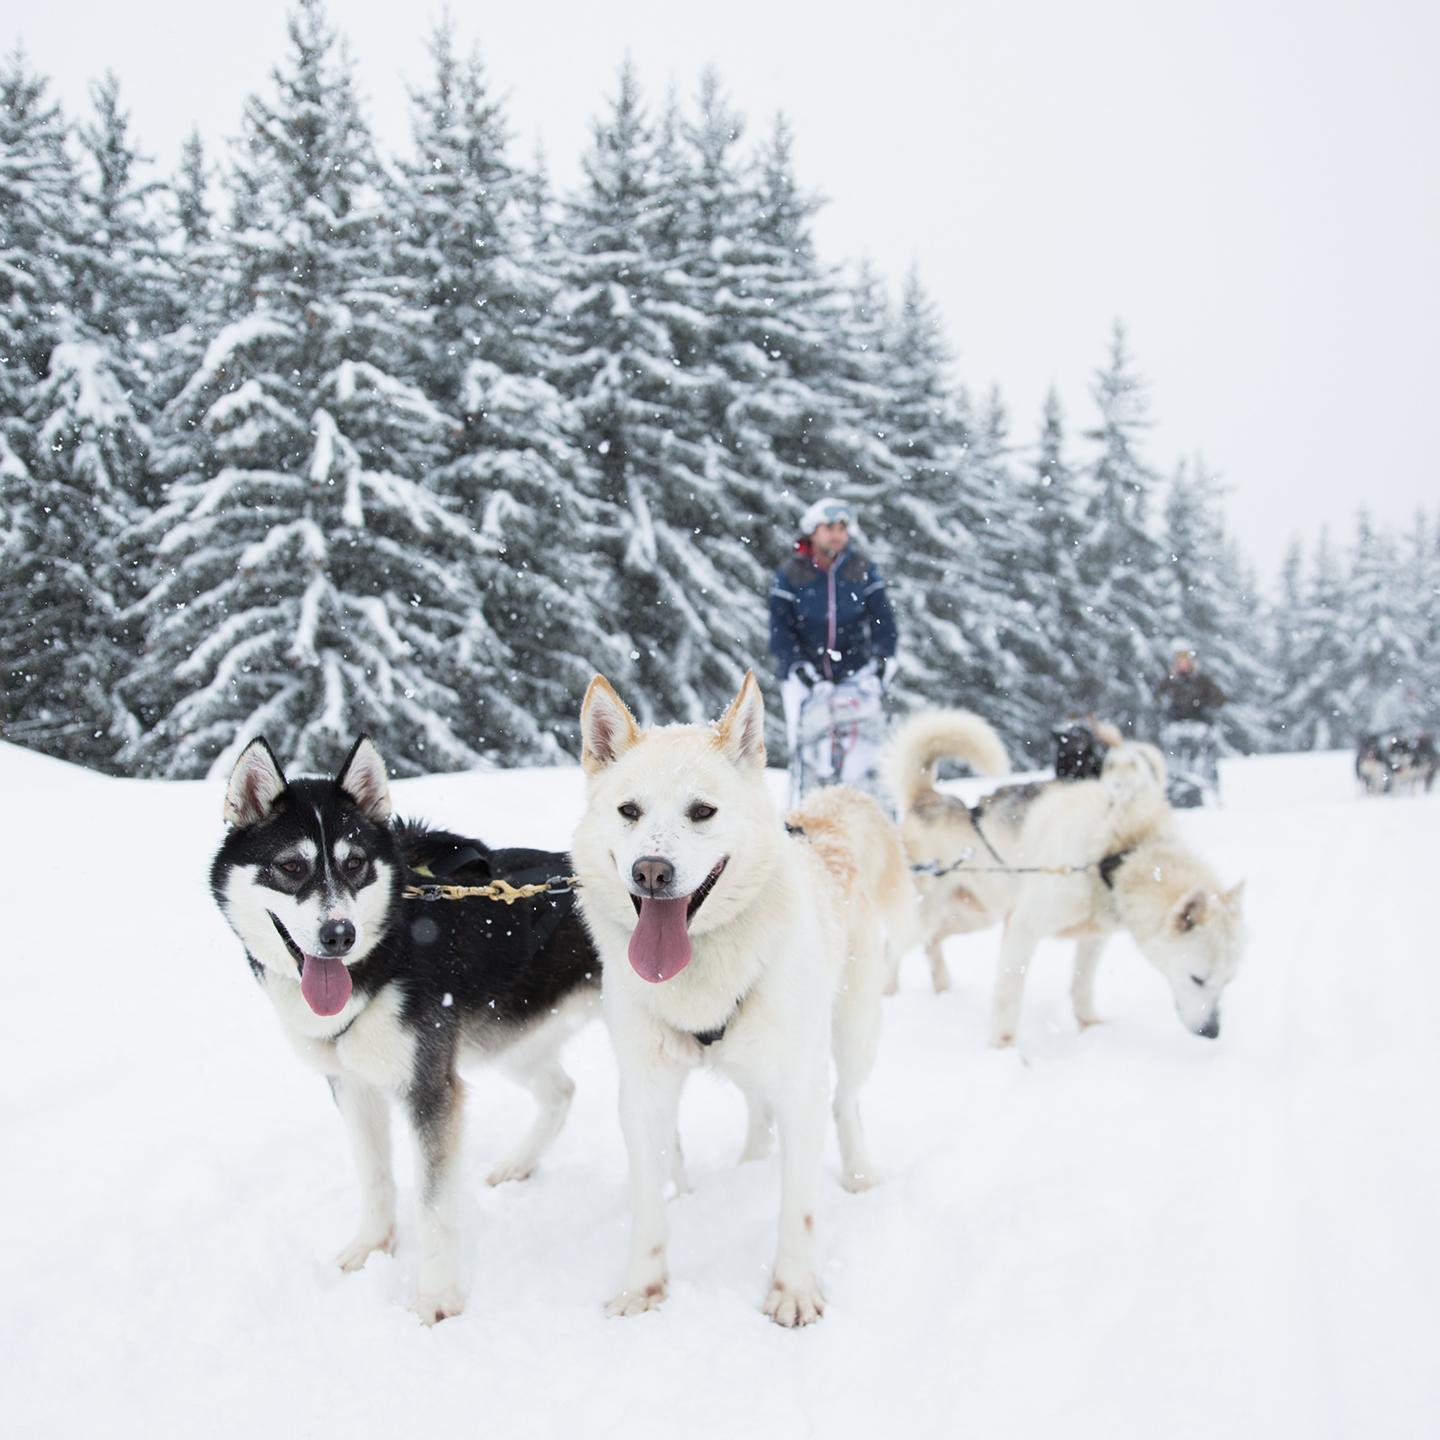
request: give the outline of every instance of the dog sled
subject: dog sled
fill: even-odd
[[[828,785],[843,784],[880,798],[877,768],[886,733],[882,686],[878,675],[864,671],[838,682],[821,681],[809,689],[800,704],[790,764],[790,808],[796,808],[812,790]]]
[[[1162,729],[1161,742],[1167,765],[1167,798],[1173,808],[1194,808],[1219,804],[1219,782],[1218,769],[1219,741],[1215,726],[1202,720],[1169,721]]]

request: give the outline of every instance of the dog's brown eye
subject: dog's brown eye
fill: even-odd
[[[690,807],[688,814],[689,819],[696,822],[705,821],[713,817],[717,812],[717,808],[702,802],[697,802]]]
[[[279,862],[278,867],[287,876],[295,877],[304,873],[305,867],[304,861],[293,858]]]
[[[353,855],[344,860],[344,870],[349,874],[358,874],[365,866],[366,862],[364,857]]]
[[[627,820],[634,821],[640,818],[641,812],[640,807],[633,802],[626,802],[618,807],[618,813]]]

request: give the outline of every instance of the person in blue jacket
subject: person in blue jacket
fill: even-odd
[[[802,517],[794,552],[776,571],[769,594],[770,649],[781,685],[791,763],[791,799],[795,804],[814,786],[840,782],[874,792],[878,787],[876,771],[884,735],[883,695],[893,678],[898,640],[897,626],[878,567],[849,542],[854,512],[845,501],[829,497],[813,503]]]

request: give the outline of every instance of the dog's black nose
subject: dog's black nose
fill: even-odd
[[[353,922],[342,920],[328,920],[320,926],[319,938],[322,949],[326,955],[333,956],[343,955],[349,952],[355,942],[356,932]]]
[[[1203,1027],[1196,1032],[1200,1037],[1211,1039],[1218,1038],[1220,1031],[1220,1022],[1218,1013],[1211,1016]]]
[[[647,894],[653,896],[671,886],[674,880],[674,868],[667,860],[657,856],[647,856],[639,859],[632,866],[632,881],[636,886]]]

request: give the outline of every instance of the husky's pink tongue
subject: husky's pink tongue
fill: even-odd
[[[303,960],[301,979],[302,994],[313,1011],[322,1017],[340,1013],[352,994],[352,984],[348,969],[341,959],[318,957],[306,954]]]
[[[676,899],[642,899],[639,918],[629,943],[628,956],[633,969],[645,980],[656,983],[671,979],[688,965],[693,955],[686,922],[689,896]]]

